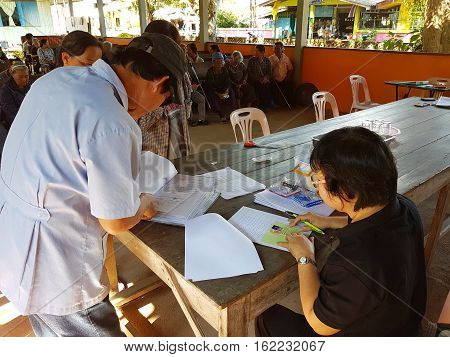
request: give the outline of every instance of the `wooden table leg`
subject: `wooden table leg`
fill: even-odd
[[[219,328],[218,333],[219,337],[244,337],[248,336],[248,331],[250,311],[250,297],[248,296],[223,309],[220,313],[219,324]]]
[[[425,259],[426,267],[428,268],[430,264],[431,259],[434,252],[436,242],[439,238],[442,228],[443,223],[446,213],[446,209],[448,202],[448,195],[450,184],[448,184],[439,191],[439,195],[435,211],[433,217],[431,229],[425,244]]]
[[[105,262],[105,266],[107,271],[110,284],[110,288],[112,293],[114,294],[118,292],[118,277],[116,261],[114,247],[114,243],[113,239],[114,239],[112,235],[108,234],[107,239],[107,249]]]

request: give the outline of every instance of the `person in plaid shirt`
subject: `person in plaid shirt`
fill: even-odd
[[[272,96],[271,89],[272,70],[272,66],[270,61],[265,55],[265,46],[261,45],[256,45],[255,50],[255,56],[250,59],[247,66],[248,78],[249,83],[253,85],[259,101],[259,106],[263,108],[273,108],[275,107]]]

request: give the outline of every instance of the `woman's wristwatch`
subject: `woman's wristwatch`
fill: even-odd
[[[317,268],[317,266],[316,262],[312,259],[305,256],[301,256],[297,261],[298,264],[300,265],[304,265],[311,264]]]

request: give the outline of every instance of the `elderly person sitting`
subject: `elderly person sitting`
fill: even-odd
[[[42,70],[46,73],[55,68],[56,64],[56,58],[53,49],[51,48],[50,47],[47,39],[41,39],[40,42],[40,48],[37,49],[37,53]]]
[[[11,77],[5,85],[0,91],[0,103],[1,115],[4,127],[8,130],[11,126],[27,93],[30,89],[29,82],[29,71],[27,66],[21,62],[13,64],[9,70]]]
[[[219,52],[213,54],[212,58],[213,60],[213,66],[208,71],[206,77],[206,86],[205,90],[212,109],[214,112],[218,113],[222,122],[227,122],[226,118],[236,107],[236,102],[233,89],[232,90],[229,74],[225,66],[224,56]]]
[[[231,56],[231,60],[226,65],[232,85],[233,91],[234,91],[237,104],[237,107],[245,106],[249,106],[249,103],[253,102],[256,98],[253,87],[247,83],[248,75],[247,70],[243,62],[243,58],[242,53],[238,51],[234,51]]]

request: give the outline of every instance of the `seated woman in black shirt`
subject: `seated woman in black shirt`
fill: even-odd
[[[222,122],[227,122],[226,118],[232,111],[236,109],[236,102],[234,93],[231,87],[231,81],[227,69],[224,67],[225,63],[223,55],[219,52],[213,54],[213,66],[208,71],[206,75],[205,91],[212,110],[217,113],[218,113]]]
[[[279,245],[286,246],[297,261],[300,286],[300,297],[304,315],[300,315],[276,304],[257,319],[258,334],[265,336],[315,336],[319,335],[358,336],[414,336],[420,334],[420,323],[425,312],[426,290],[422,224],[416,207],[409,199],[397,194],[397,171],[393,155],[380,137],[367,129],[359,127],[348,127],[330,132],[324,136],[313,150],[310,161],[314,173],[311,178],[320,196],[327,205],[347,215],[343,217],[325,217],[309,214],[299,217],[291,225],[306,220],[327,231],[324,237],[308,238],[300,234],[288,236],[286,242]],[[325,252],[328,256],[321,265],[319,255]],[[321,245],[323,249],[314,252]]]
[[[0,101],[1,117],[3,124],[8,131],[26,95],[30,88],[29,83],[29,71],[27,66],[21,62],[13,64],[10,69],[9,72],[11,76],[6,84],[0,91]]]

